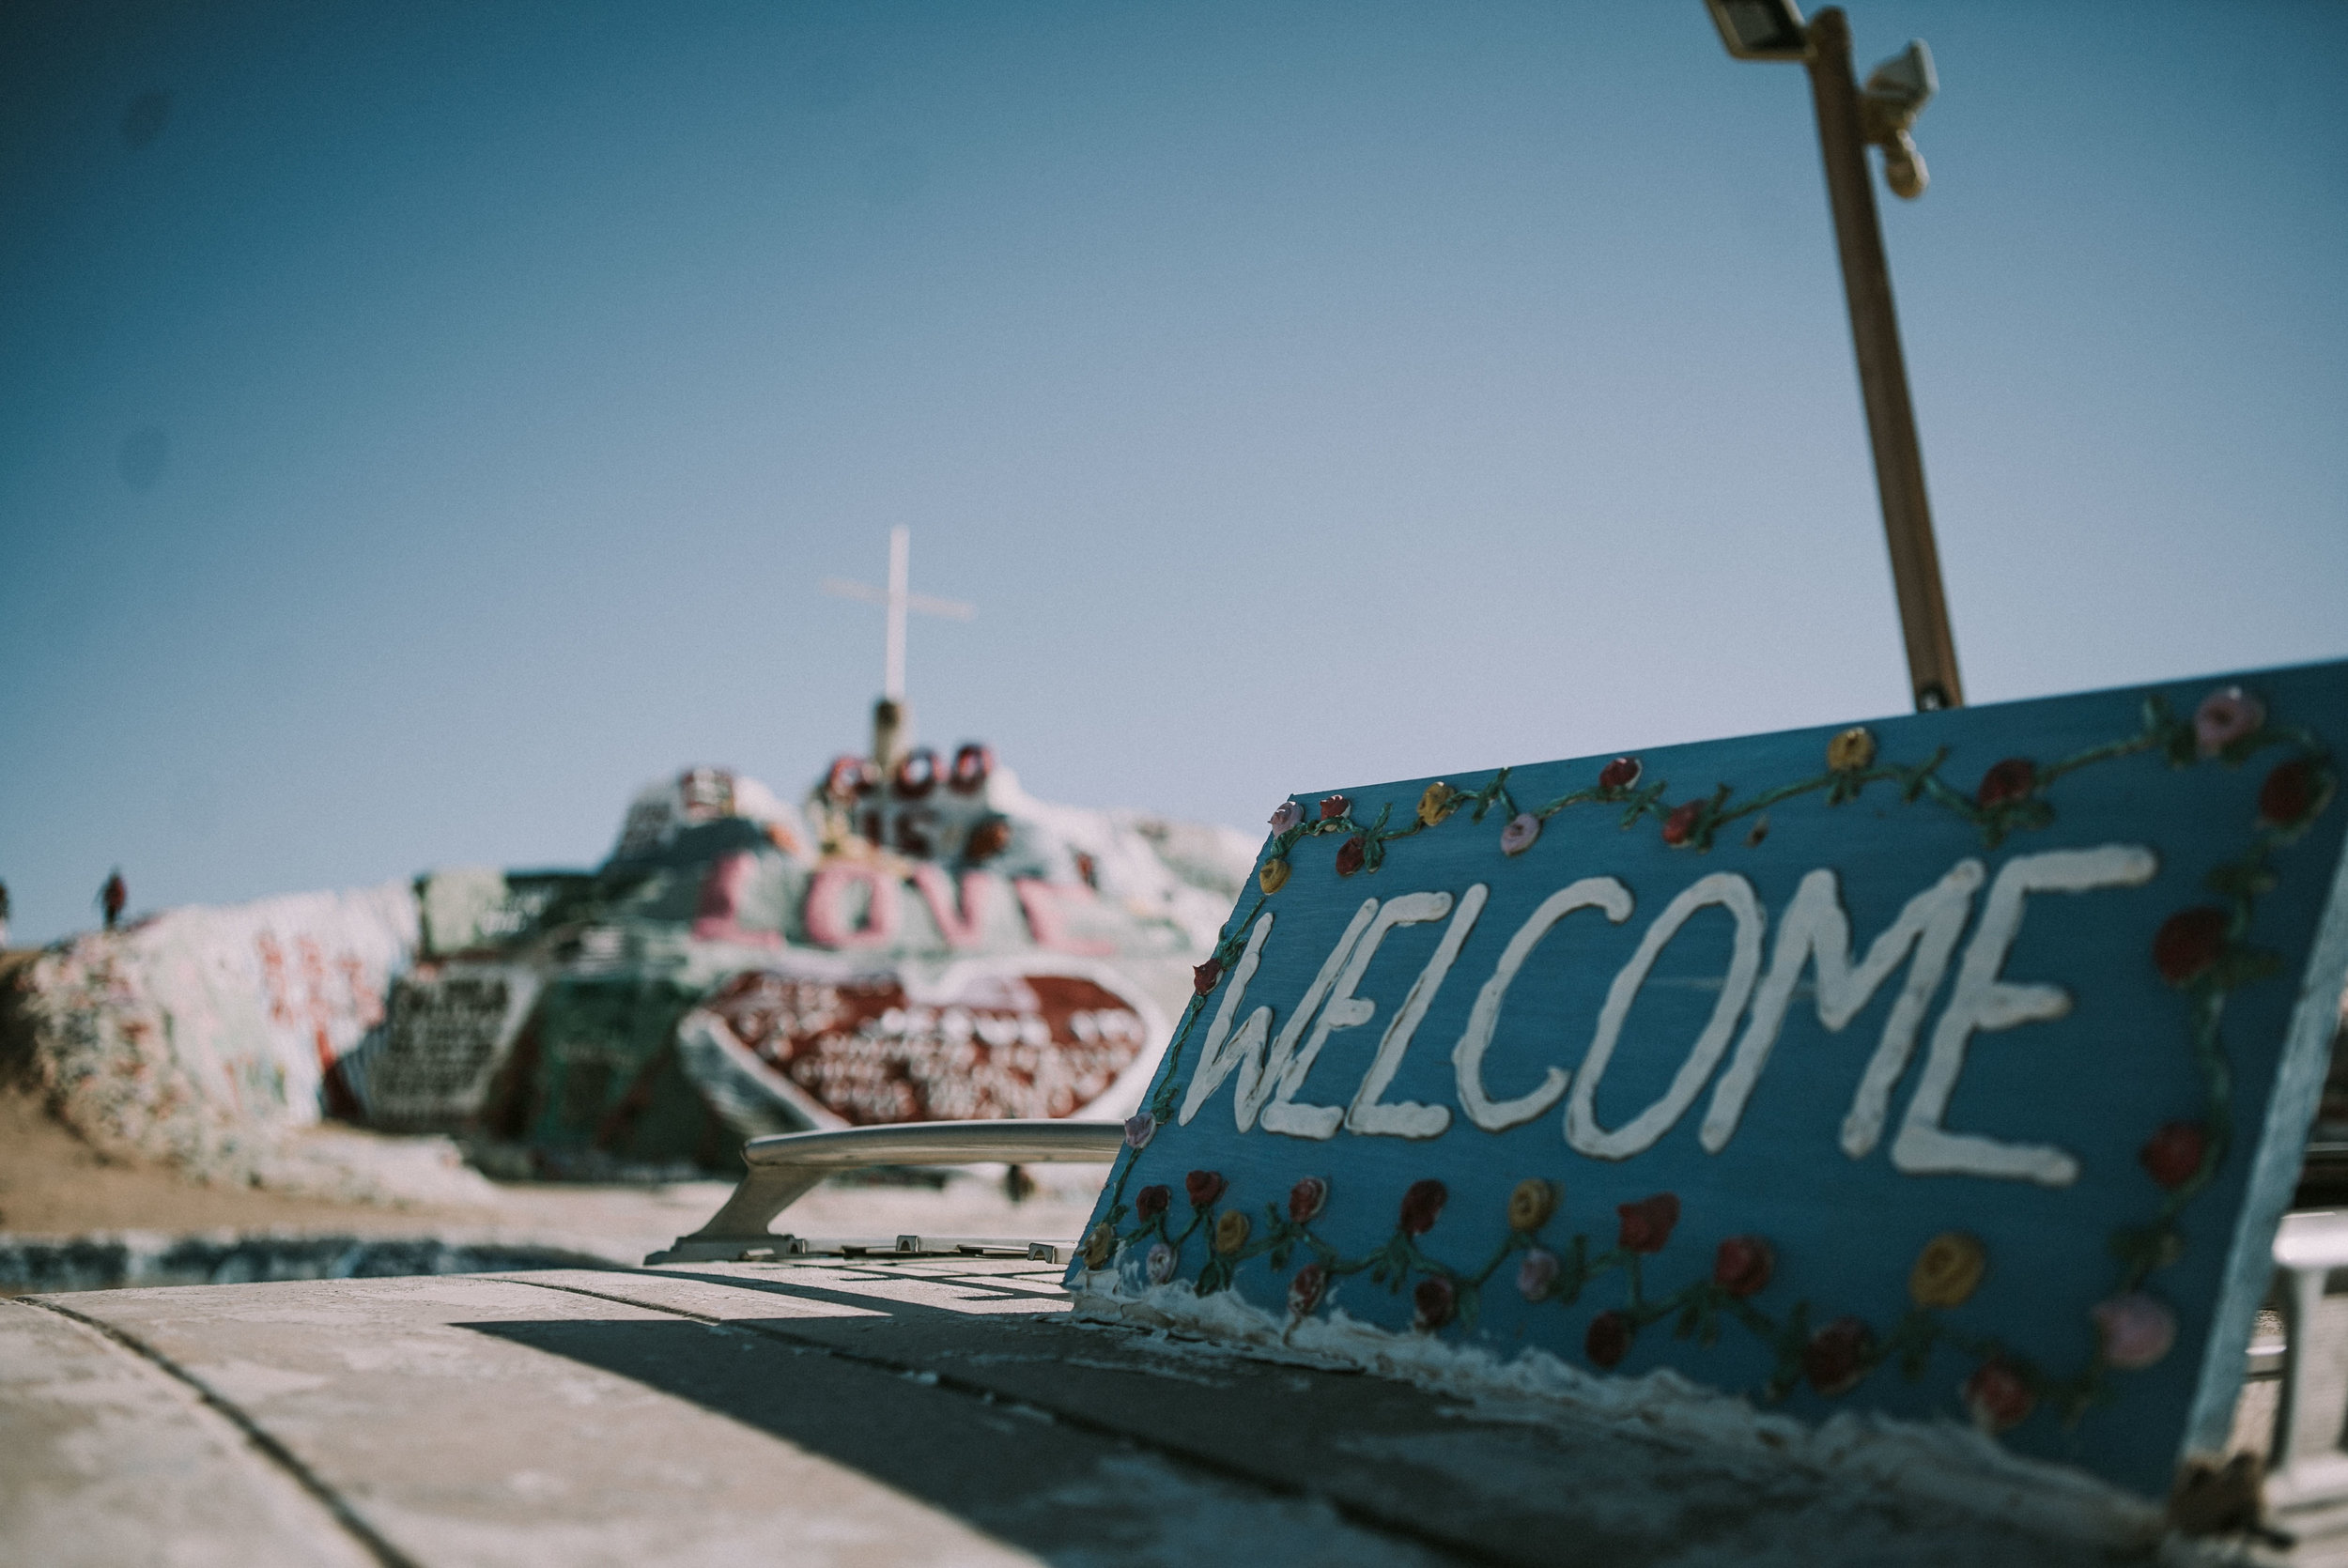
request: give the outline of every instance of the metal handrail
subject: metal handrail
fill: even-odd
[[[752,1247],[772,1247],[778,1238],[768,1227],[780,1213],[831,1175],[842,1171],[892,1165],[941,1165],[973,1163],[1107,1163],[1116,1158],[1124,1131],[1119,1123],[1033,1119],[991,1120],[898,1124],[765,1136],[746,1142],[742,1153],[749,1168],[725,1204],[697,1231],[677,1238],[672,1247],[647,1255],[646,1264],[733,1259]]]

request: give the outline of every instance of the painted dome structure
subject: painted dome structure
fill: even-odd
[[[872,755],[838,758],[796,807],[756,780],[721,768],[693,767],[638,792],[605,864],[589,873],[440,870],[419,879],[416,961],[392,983],[384,1023],[335,1067],[363,1120],[391,1130],[456,1132],[547,1175],[687,1163],[720,1167],[741,1138],[774,1131],[911,1120],[1123,1115],[1134,1105],[1251,862],[1253,846],[1233,831],[1038,802],[977,742],[948,755],[902,745],[904,708],[883,701]]]

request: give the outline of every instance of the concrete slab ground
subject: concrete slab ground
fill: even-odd
[[[2018,1564],[2115,1560],[1999,1518],[1585,1420],[1524,1420],[1396,1381],[1237,1355],[1161,1335],[1072,1321],[1055,1267],[1009,1259],[854,1259],[116,1291],[0,1301],[8,1475],[0,1483],[0,1561],[203,1562],[233,1515],[242,1562],[371,1560],[388,1564],[1050,1563],[1080,1568],[1240,1560],[1294,1564]],[[110,1532],[102,1554],[55,1555],[80,1517]],[[115,1458],[167,1480],[142,1487]]]

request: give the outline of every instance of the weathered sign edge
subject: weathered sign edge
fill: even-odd
[[[2339,1029],[2343,991],[2348,989],[2348,844],[2343,844],[2294,1005],[2225,1265],[2195,1394],[2186,1417],[2179,1458],[2220,1453],[2227,1446],[2246,1366],[2240,1348],[2248,1344],[2274,1268],[2272,1253],[2277,1232],[2293,1197]]]

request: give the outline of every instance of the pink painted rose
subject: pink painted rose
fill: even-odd
[[[1290,1283],[1289,1292],[1289,1308],[1293,1316],[1300,1318],[1309,1315],[1318,1306],[1327,1292],[1329,1275],[1324,1266],[1317,1262],[1310,1262],[1300,1268]]]
[[[1727,1294],[1739,1299],[1753,1297],[1767,1286],[1774,1270],[1774,1253],[1767,1239],[1754,1236],[1737,1236],[1722,1240],[1717,1248],[1713,1284]]]
[[[1228,1183],[1220,1174],[1202,1170],[1193,1170],[1185,1176],[1185,1191],[1191,1205],[1196,1208],[1204,1208],[1214,1203],[1226,1191]]]
[[[1284,833],[1296,826],[1304,820],[1304,808],[1297,801],[1290,799],[1282,802],[1268,820],[1275,833]]]
[[[1157,1125],[1154,1117],[1148,1110],[1138,1113],[1124,1123],[1123,1141],[1128,1147],[1137,1150],[1145,1148],[1153,1137]]]
[[[1612,1369],[1623,1360],[1631,1345],[1635,1332],[1629,1319],[1621,1313],[1610,1310],[1598,1314],[1591,1321],[1585,1334],[1585,1357],[1599,1369]]]
[[[1667,815],[1661,829],[1662,841],[1668,846],[1676,847],[1686,844],[1692,838],[1703,808],[1703,801],[1691,800],[1675,808]]]
[[[2166,1305],[2143,1292],[2130,1292],[2097,1304],[2090,1313],[2100,1333],[2105,1360],[2112,1366],[2125,1370],[2143,1369],[2159,1361],[2171,1347],[2177,1330],[2173,1314]]]
[[[2020,1373],[2003,1360],[1993,1359],[1983,1363],[1965,1382],[1962,1392],[1965,1404],[1976,1424],[1985,1432],[1996,1436],[2023,1422],[2033,1410],[2036,1397]]]
[[[1662,1193],[1617,1207],[1620,1223],[1617,1245],[1624,1251],[1643,1254],[1652,1254],[1662,1251],[1680,1216],[1680,1202],[1674,1193]]]
[[[1151,1285],[1166,1284],[1173,1277],[1178,1264],[1178,1255],[1172,1246],[1162,1240],[1151,1246],[1145,1259],[1145,1277]]]
[[[2202,756],[2214,756],[2237,741],[2255,733],[2264,723],[2266,709],[2259,698],[2235,685],[2210,692],[2197,708],[2193,722],[2198,749]]]
[[[1457,1302],[1456,1289],[1449,1279],[1438,1275],[1423,1278],[1413,1290],[1413,1327],[1421,1331],[1432,1331],[1448,1323],[1456,1312]]]
[[[1222,965],[1218,960],[1211,958],[1194,968],[1194,988],[1196,994],[1203,997],[1211,993],[1219,982],[1222,975]]]
[[[1604,766],[1599,775],[1598,781],[1599,788],[1607,790],[1625,790],[1636,785],[1644,769],[1639,759],[1626,756],[1617,758]]]
[[[2011,758],[1998,762],[1985,773],[1977,790],[1977,805],[1985,809],[2019,802],[2030,797],[2036,786],[2036,771],[2034,763],[2028,759]]]
[[[1511,856],[1521,853],[1537,840],[1541,831],[1541,822],[1531,813],[1520,813],[1506,823],[1501,834],[1500,845],[1504,853]]]
[[[1519,1292],[1527,1301],[1537,1301],[1546,1298],[1552,1288],[1561,1266],[1558,1257],[1544,1249],[1534,1248],[1527,1250],[1519,1266],[1516,1282]]]
[[[2200,1122],[2174,1121],[2159,1127],[2139,1150],[2139,1161],[2159,1187],[2172,1191],[2182,1186],[2199,1172],[2209,1145],[2208,1128]]]
[[[1308,1176],[1300,1179],[1292,1186],[1288,1204],[1290,1218],[1293,1223],[1305,1224],[1319,1217],[1326,1207],[1330,1185],[1324,1177]]]
[[[1141,1188],[1135,1196],[1135,1211],[1137,1219],[1146,1223],[1166,1213],[1170,1202],[1170,1189],[1164,1185],[1151,1185]]]
[[[1414,1183],[1406,1191],[1399,1210],[1399,1227],[1408,1235],[1420,1236],[1432,1228],[1447,1200],[1447,1190],[1442,1182],[1432,1179],[1425,1179]]]
[[[1349,877],[1361,869],[1365,863],[1366,853],[1366,838],[1360,834],[1348,838],[1338,850],[1335,858],[1335,870],[1339,877]]]
[[[1322,798],[1319,804],[1319,816],[1323,821],[1344,818],[1349,812],[1352,805],[1349,797],[1342,794],[1333,794]]]
[[[1867,1374],[1873,1348],[1873,1333],[1864,1322],[1851,1315],[1835,1319],[1815,1331],[1802,1352],[1803,1372],[1815,1390],[1823,1396],[1834,1397],[1852,1390]]]
[[[2155,963],[2166,981],[2176,988],[2188,985],[2211,970],[2224,954],[2229,920],[2224,911],[2214,906],[2201,906],[2177,913],[2165,921],[2155,933],[2153,951]]]

